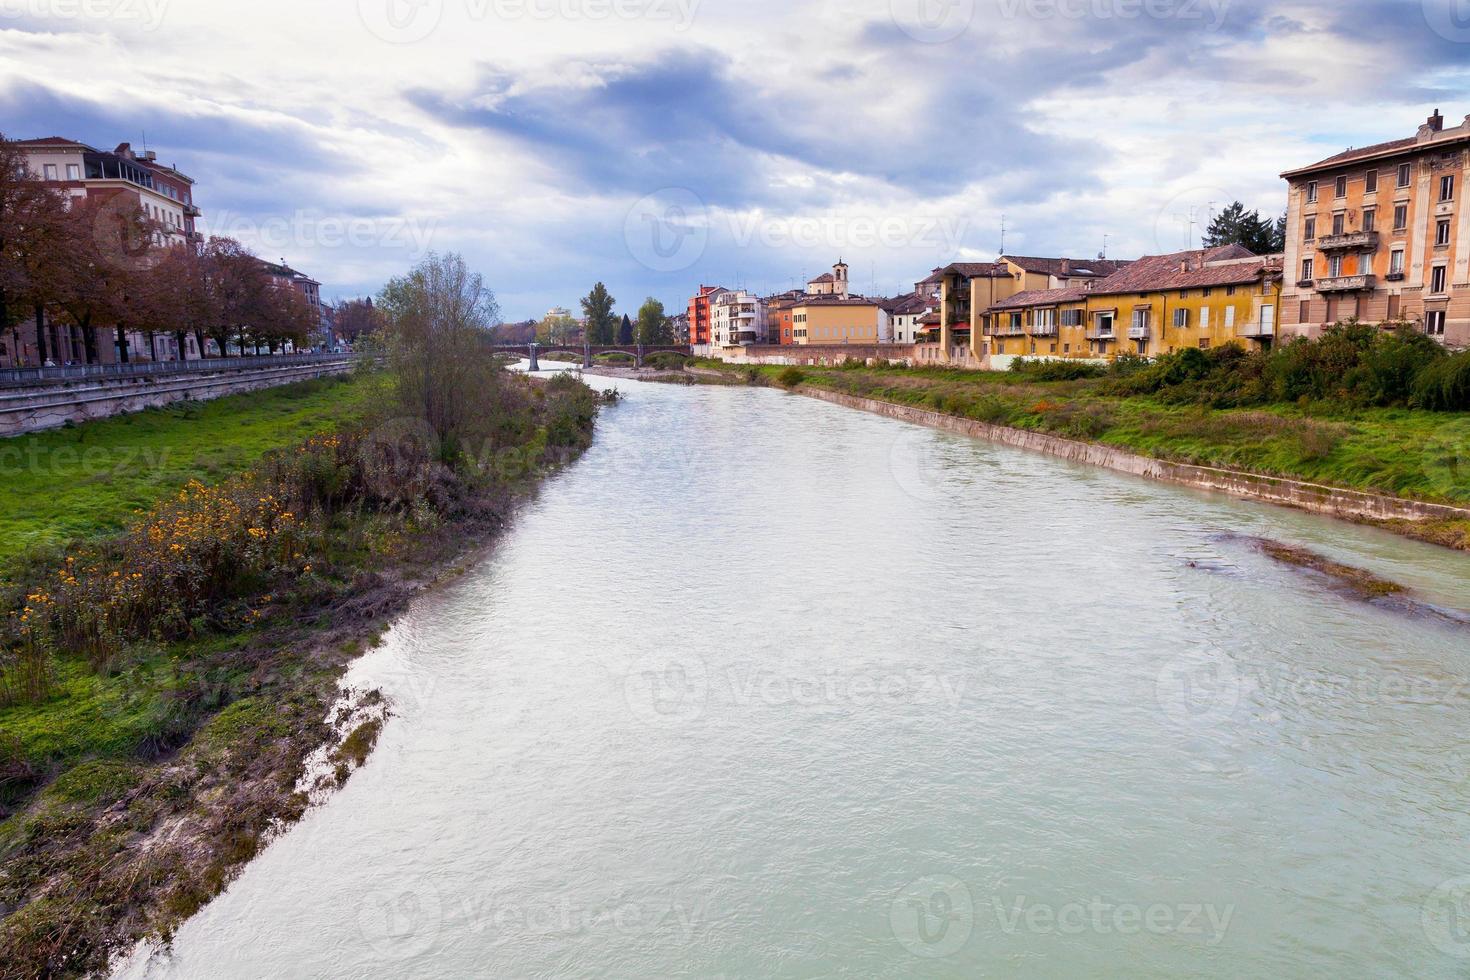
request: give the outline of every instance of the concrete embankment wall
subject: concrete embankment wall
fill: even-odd
[[[121,378],[58,386],[0,389],[0,437],[12,436],[154,407],[186,400],[205,400],[352,371],[354,361],[345,358],[340,361],[322,361],[234,371],[225,369],[217,372]]]
[[[1336,517],[1416,521],[1437,520],[1470,520],[1470,508],[1442,505],[1238,471],[1164,461],[1115,448],[1063,438],[1049,434],[955,417],[937,412],[803,385],[795,389],[798,393],[843,406],[1094,465],[1142,477],[1269,502]]]

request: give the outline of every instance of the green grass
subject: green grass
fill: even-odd
[[[194,478],[209,483],[248,467],[271,450],[295,444],[310,435],[364,415],[374,387],[371,379],[355,378],[312,381],[203,402],[188,402],[31,435],[0,439],[0,578],[7,566],[28,553],[119,530],[138,509],[146,508]]]
[[[1151,397],[1116,397],[1099,392],[1102,382],[1093,379],[1051,382],[1028,380],[1012,373],[927,369],[863,369],[802,367],[805,384],[984,421],[1101,443],[1168,460],[1234,469],[1439,502],[1470,504],[1470,414],[1387,408],[1355,408],[1336,404],[1268,406],[1227,410],[1165,403]],[[768,380],[780,382],[789,368],[773,365],[755,369]],[[725,370],[742,373],[754,370],[744,366]]]

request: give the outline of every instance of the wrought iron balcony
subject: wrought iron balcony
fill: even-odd
[[[1370,290],[1374,287],[1374,276],[1365,274],[1319,278],[1316,283],[1317,292],[1346,292]]]

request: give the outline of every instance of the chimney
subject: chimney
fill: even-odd
[[[1439,132],[1443,130],[1444,118],[1437,107],[1435,113],[1429,117],[1427,121],[1428,125],[1433,132]]]

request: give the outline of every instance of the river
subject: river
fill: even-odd
[[[1470,570],[1464,556],[1327,519],[1154,483],[913,426],[772,390],[617,382],[627,398],[604,412],[592,450],[548,484],[482,565],[416,604],[350,675],[391,695],[396,711],[371,758],[344,789],[267,848],[222,896],[182,927],[170,952],[138,953],[118,971],[127,977],[663,977],[1456,976],[1470,968],[1470,644],[1464,631],[1341,598],[1322,583],[1259,554],[1238,535],[1263,535],[1302,545],[1405,582],[1436,602],[1470,609]]]

